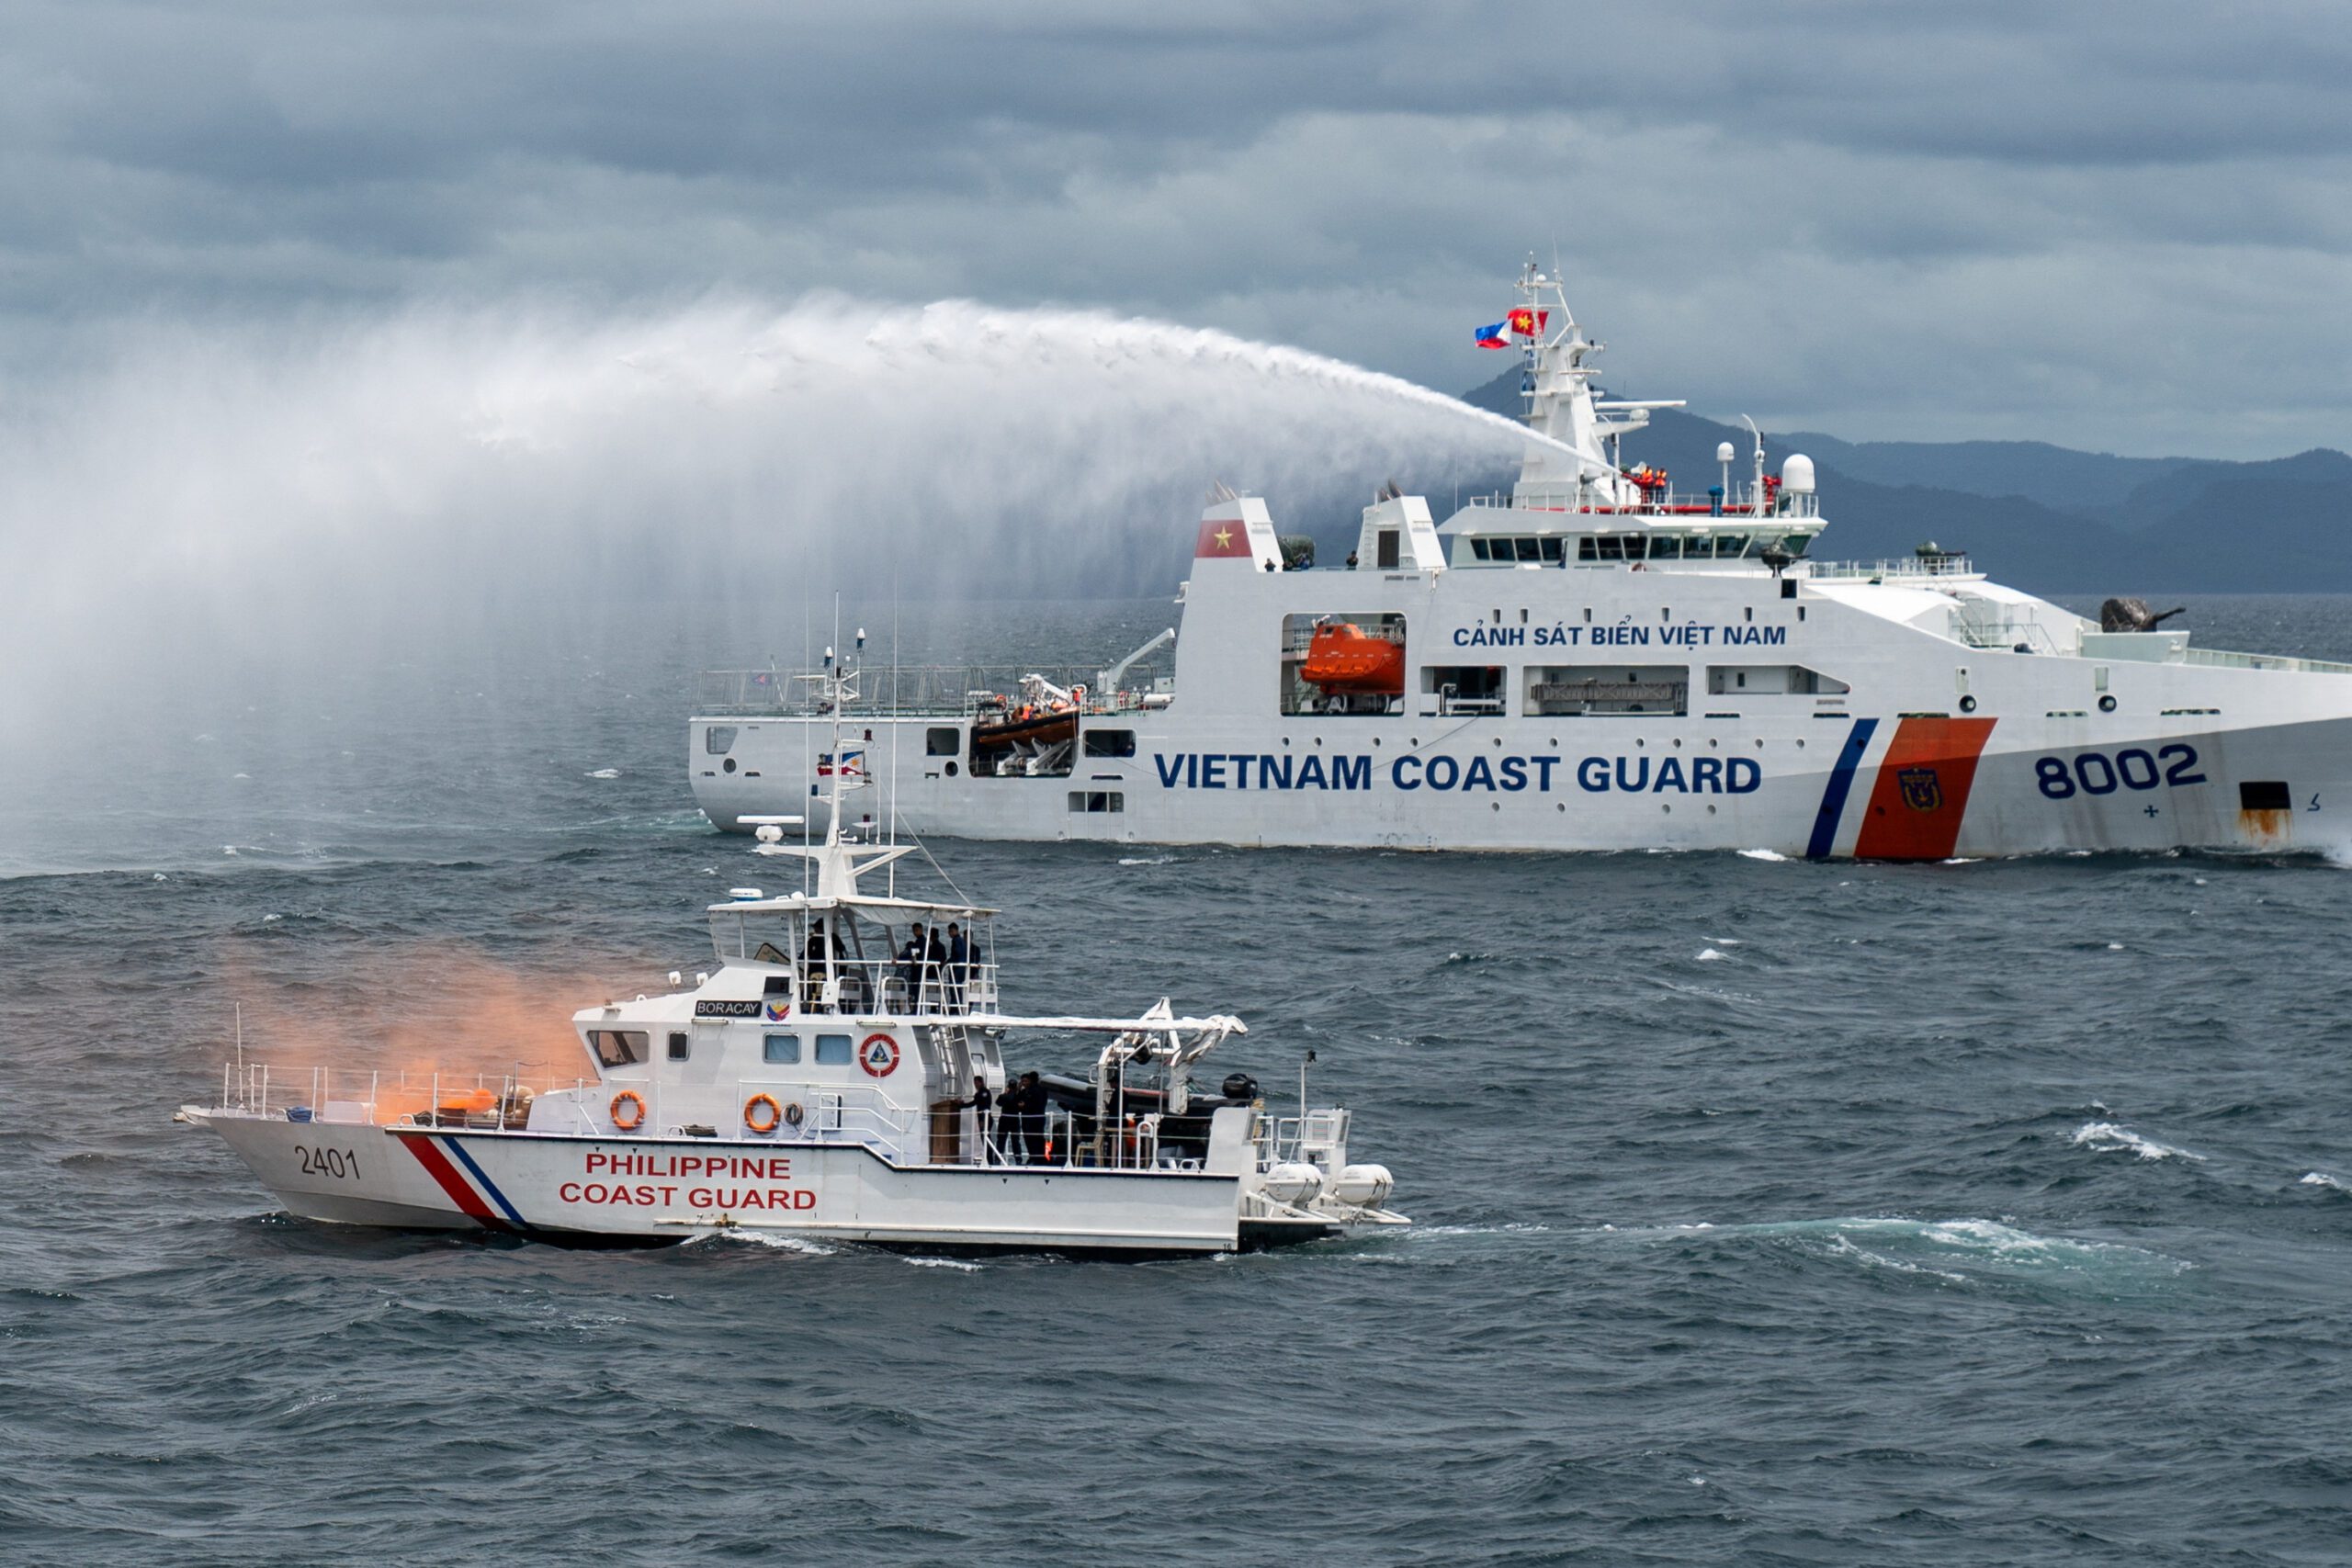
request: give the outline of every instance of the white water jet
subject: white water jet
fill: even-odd
[[[594,321],[550,309],[431,310],[306,328],[176,328],[125,336],[0,435],[0,543],[11,566],[0,653],[20,675],[0,705],[0,734],[38,690],[91,692],[115,676],[222,654],[369,660],[666,595],[713,612],[820,599],[834,587],[890,588],[906,596],[1162,590],[1181,573],[1203,492],[1217,479],[1268,495],[1279,526],[1340,525],[1392,474],[1433,495],[1503,470],[1537,436],[1432,390],[1319,355],[1207,331],[1089,311],[993,309],[959,300],[917,308],[824,295],[786,306],[722,301]]]
[[[369,663],[655,602],[773,616],[842,587],[925,597],[1168,589],[1182,571],[1202,496],[1215,479],[1264,493],[1283,529],[1340,529],[1390,474],[1433,495],[1504,469],[1538,436],[1443,394],[1295,348],[1088,310],[1004,310],[959,300],[913,307],[812,295],[786,308],[724,300],[600,321],[544,308],[408,312],[308,327],[151,328],[84,355],[89,367],[0,433],[0,534],[17,605],[0,623],[0,656],[19,675],[0,705],[0,734],[23,725],[37,694],[93,694],[219,658]]]

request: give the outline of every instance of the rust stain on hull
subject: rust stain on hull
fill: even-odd
[[[2289,842],[2290,836],[2291,812],[2285,808],[2240,809],[2239,818],[2242,831],[2254,844],[2267,848],[2282,847]]]

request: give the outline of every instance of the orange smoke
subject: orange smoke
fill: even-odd
[[[480,1075],[494,1081],[512,1074],[536,1091],[594,1078],[595,1067],[570,1022],[573,1011],[655,987],[654,976],[645,976],[625,988],[609,976],[641,972],[642,960],[613,959],[609,964],[567,970],[511,968],[469,952],[435,944],[356,952],[326,981],[264,976],[242,955],[225,957],[223,968],[231,998],[241,1008],[245,1060],[268,1063],[274,1078],[327,1069],[340,1084],[368,1077],[469,1084]],[[404,1103],[393,1108],[389,1089],[382,1091],[387,1110],[418,1110]]]

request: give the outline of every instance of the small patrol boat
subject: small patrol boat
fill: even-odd
[[[1303,1068],[1297,1112],[1277,1114],[1244,1072],[1196,1088],[1204,1057],[1245,1029],[1232,1015],[1178,1016],[1166,999],[1134,1016],[1018,1015],[1001,1010],[991,908],[897,895],[865,884],[916,846],[873,843],[844,825],[843,795],[869,785],[863,767],[831,769],[831,807],[822,843],[808,843],[800,817],[755,821],[760,855],[800,861],[801,893],[772,897],[747,886],[707,910],[717,962],[691,988],[586,1008],[573,1016],[582,1071],[571,1082],[272,1066],[242,1058],[224,1067],[220,1104],[182,1107],[177,1119],[215,1130],[295,1214],[321,1221],[390,1227],[483,1230],[572,1244],[655,1244],[740,1228],[930,1251],[1053,1251],[1139,1256],[1223,1253],[1408,1224],[1388,1208],[1390,1172],[1350,1159],[1350,1111],[1307,1107]],[[840,726],[857,678],[829,660],[820,680],[836,722],[832,755],[845,756]],[[1015,1070],[1014,1041],[1035,1068]]]

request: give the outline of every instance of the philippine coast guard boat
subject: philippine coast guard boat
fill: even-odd
[[[1383,486],[1344,570],[1302,570],[1261,499],[1219,490],[1201,517],[1181,626],[1102,671],[905,670],[845,763],[884,771],[918,829],[969,837],[1473,849],[1768,849],[1792,855],[1930,859],[2068,850],[2344,848],[2352,844],[2352,665],[2199,649],[2134,600],[2110,600],[2097,623],[1987,579],[1963,555],[1926,546],[1909,559],[1839,565],[1812,558],[1823,527],[1813,463],[1794,454],[1770,474],[1760,435],[1744,464],[1727,442],[1708,490],[1680,493],[1661,472],[1621,464],[1620,442],[1668,402],[1610,400],[1596,388],[1596,355],[1555,279],[1528,265],[1516,310],[1483,336],[1521,345],[1529,444],[1516,487],[1435,522],[1427,500]],[[713,823],[733,829],[811,799],[830,719],[790,677],[773,671],[707,674],[687,741],[694,794]],[[1147,663],[1174,640],[1172,671]]]
[[[1165,1000],[1135,1017],[1017,1016],[1001,1010],[991,909],[967,902],[900,897],[860,886],[910,847],[861,845],[842,828],[842,796],[866,783],[848,767],[832,772],[830,823],[820,846],[781,841],[802,818],[758,823],[761,853],[803,860],[804,892],[774,897],[746,887],[708,909],[717,963],[692,988],[587,1008],[574,1015],[582,1074],[560,1088],[504,1077],[408,1076],[236,1063],[225,1069],[220,1105],[183,1107],[178,1119],[213,1128],[294,1213],[317,1220],[393,1227],[480,1229],[574,1243],[660,1243],[734,1227],[933,1251],[1042,1250],[1133,1255],[1209,1254],[1312,1240],[1409,1223],[1385,1207],[1393,1182],[1385,1167],[1351,1162],[1347,1109],[1306,1109],[1280,1116],[1240,1072],[1206,1092],[1193,1086],[1203,1058],[1245,1027],[1233,1016],[1178,1017]],[[1016,1073],[1007,1051],[1014,1038],[1039,1037],[1078,1053],[1077,1074]],[[836,715],[854,694],[854,676],[827,674],[825,685]]]

